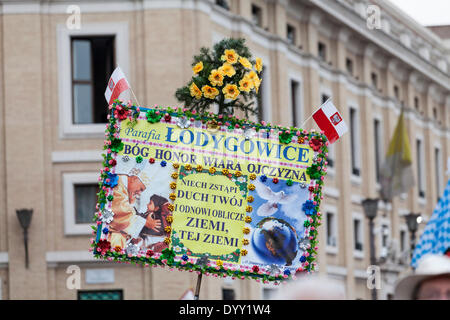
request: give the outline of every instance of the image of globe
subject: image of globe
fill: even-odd
[[[292,262],[297,254],[297,237],[295,229],[287,222],[281,219],[271,217],[267,217],[258,222],[252,236],[251,243],[255,252],[259,257],[260,259],[269,264],[282,264],[288,266],[292,265]]]

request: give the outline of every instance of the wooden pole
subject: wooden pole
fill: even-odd
[[[201,284],[202,277],[202,273],[201,272],[198,276],[197,281],[197,283],[194,296],[194,300],[199,300],[199,296]]]

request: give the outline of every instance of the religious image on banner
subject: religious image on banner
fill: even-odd
[[[117,184],[113,190],[113,198],[111,211],[114,215],[114,218],[110,225],[108,237],[112,247],[119,247],[124,248],[131,244],[136,246],[141,250],[152,250],[156,252],[160,252],[169,246],[164,242],[165,236],[164,228],[168,226],[167,217],[173,214],[168,210],[170,189],[166,182],[170,177],[170,171],[164,167],[147,165],[148,162],[135,163],[127,155],[118,158],[115,170],[117,177]]]
[[[270,265],[274,264],[291,268],[294,270],[301,266],[300,258],[304,253],[305,249],[304,244],[304,238],[305,230],[304,223],[307,217],[301,205],[307,202],[310,196],[308,189],[305,184],[301,184],[294,182],[289,187],[284,180],[280,181],[269,179],[265,176],[262,176],[254,182],[255,190],[248,193],[253,199],[253,210],[251,214],[250,232],[249,237],[250,245],[248,255],[243,259],[243,263],[254,265]]]

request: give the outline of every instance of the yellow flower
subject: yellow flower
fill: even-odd
[[[197,63],[192,69],[194,74],[198,74],[199,72],[203,70],[203,61],[202,63],[201,61]]]
[[[224,63],[218,70],[224,75],[230,77],[234,76],[236,72],[234,68],[231,64],[227,63]]]
[[[198,88],[194,82],[192,82],[191,86],[189,88],[191,96],[197,98],[195,99],[200,99],[202,95],[202,91]]]
[[[245,68],[250,69],[252,68],[252,65],[247,58],[243,57],[241,57],[240,56],[239,61]]]
[[[253,81],[256,93],[258,93],[261,82],[261,79],[258,78]]]
[[[171,175],[171,176],[173,179],[177,179],[178,177],[178,173],[177,172],[173,172]]]
[[[222,71],[215,69],[213,70],[212,70],[208,78],[208,79],[213,86],[222,86],[223,84],[224,75],[223,75]]]
[[[174,205],[172,204],[168,204],[167,208],[169,211],[173,211],[174,209]]]
[[[250,195],[247,197],[247,202],[252,203],[254,201],[254,197]]]
[[[235,100],[238,96],[240,92],[235,84],[227,84],[222,90],[222,91],[224,94],[226,99],[228,99]]]
[[[252,212],[253,210],[252,205],[251,207],[250,205],[246,207],[246,211],[248,212]]]
[[[248,223],[249,223],[253,220],[252,219],[250,216],[246,216],[245,218],[245,222]]]
[[[216,88],[206,85],[205,84],[202,88],[202,91],[204,95],[204,97],[211,99],[214,99],[219,93],[219,92]]]
[[[240,177],[242,175],[241,171],[236,171],[235,174],[236,177]]]
[[[176,189],[176,183],[175,182],[171,182],[170,184],[170,188],[172,189]]]
[[[222,174],[224,175],[228,175],[229,174],[229,170],[224,168],[223,170],[222,168]]]
[[[173,229],[169,226],[166,226],[164,229],[164,230],[166,233],[170,233],[172,230]]]
[[[263,67],[262,63],[262,59],[258,57],[257,56],[255,63],[255,68],[258,72],[258,73],[262,71],[262,67]]]
[[[173,163],[173,167],[174,169],[178,169],[179,168],[179,164],[177,163]]]
[[[259,78],[256,72],[252,70],[253,71],[251,71],[244,76],[244,78],[247,77],[248,79],[254,83],[257,80],[259,80]]]
[[[190,164],[186,164],[185,167],[186,170],[189,171],[193,168],[192,167]]]
[[[224,263],[220,260],[217,260],[216,263],[217,266],[221,267],[223,264]]]
[[[250,232],[250,228],[246,227],[243,228],[243,233],[245,234],[249,234]]]
[[[173,221],[173,217],[172,216],[168,216],[167,215],[166,220],[168,223],[172,223]]]
[[[255,185],[253,184],[249,184],[248,187],[248,189],[252,191],[255,190]]]
[[[248,251],[246,249],[242,249],[241,251],[241,255],[243,256],[247,255]]]
[[[203,170],[203,169],[202,165],[198,164],[200,165],[197,165],[196,170],[199,172]]]
[[[227,63],[233,64],[237,62],[239,57],[239,56],[235,51],[234,49],[227,49],[224,51],[224,55],[221,56],[221,60],[224,61],[229,62]]]
[[[213,174],[216,172],[216,168],[214,167],[210,167],[209,170],[210,173]]]
[[[244,238],[243,240],[242,238],[242,244],[244,245],[248,245],[249,244],[249,240]]]
[[[249,78],[245,77],[239,81],[239,86],[240,84],[239,90],[243,91],[248,92],[254,87],[254,83]]]
[[[170,237],[167,237],[164,239],[164,243],[169,244],[170,244],[170,241],[171,243]]]
[[[256,178],[256,174],[255,173],[251,173],[249,176],[249,177],[251,180],[255,180]]]

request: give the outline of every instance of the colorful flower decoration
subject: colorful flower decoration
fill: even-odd
[[[171,117],[170,114],[166,113],[164,116],[165,123],[166,122],[170,122],[171,121]]]
[[[117,186],[119,177],[117,176],[119,175],[108,172],[107,174],[107,178],[103,181],[104,185],[111,187],[109,188],[115,188],[113,187]]]
[[[136,158],[136,162],[139,163],[141,163],[143,161],[143,157],[141,156],[137,156]]]
[[[307,200],[302,206],[302,210],[304,211],[306,215],[311,215],[315,213],[316,206],[314,204],[312,200]]]
[[[180,165],[178,163],[174,163],[172,164],[174,169],[178,169]]]
[[[250,232],[250,228],[246,227],[243,228],[243,233],[245,234],[249,234]]]
[[[173,179],[177,179],[179,175],[178,172],[173,172],[171,175],[171,176]]]
[[[253,184],[248,184],[248,189],[252,191],[256,190],[255,189],[255,185]]]
[[[267,176],[266,175],[262,175],[261,177],[260,175],[260,181],[264,183],[267,181]]]
[[[121,140],[122,139],[116,138],[112,138],[111,141],[110,148],[112,152],[116,152],[117,153],[121,151],[124,147],[124,145]]]
[[[176,199],[176,194],[172,192],[172,193],[169,194],[169,199],[174,200]]]
[[[319,139],[315,138],[314,138],[309,141],[309,143],[310,147],[316,152],[320,150],[323,144]]]
[[[289,178],[286,182],[287,187],[288,186],[292,186],[293,185],[293,181],[290,179]]]
[[[241,251],[241,255],[244,256],[246,256],[248,252],[246,249],[242,249]]]
[[[256,178],[256,174],[255,173],[251,173],[249,176],[250,181],[251,180],[255,180]]]
[[[148,255],[150,257],[154,255],[154,251],[152,250],[147,250],[146,255]]]
[[[251,216],[246,216],[244,220],[245,220],[246,223],[250,223],[252,220]]]
[[[160,167],[165,167],[167,164],[167,162],[163,160],[164,161],[161,161],[160,165],[162,166]]]
[[[150,164],[154,164],[155,163],[155,159],[154,158],[150,158],[149,161]]]
[[[114,114],[115,118],[116,118],[122,121],[126,119],[129,116],[130,112],[131,111],[124,108],[119,108],[119,107],[114,110]]]
[[[249,240],[244,238],[243,240],[242,238],[242,244],[244,245],[248,245],[249,244]]]
[[[173,221],[173,216],[169,215],[171,216],[167,216],[166,219],[166,220],[168,223],[172,223]]]
[[[273,183],[276,184],[280,181],[279,180],[277,177],[274,177],[272,180]]]
[[[187,256],[189,255],[183,254],[181,258],[183,261],[188,261],[189,257]]]
[[[250,194],[247,198],[247,202],[252,203],[254,201],[254,197],[251,195]]]
[[[172,189],[176,189],[176,182],[171,182],[170,185],[171,190]]]
[[[284,131],[279,135],[279,139],[280,143],[287,144],[291,143],[294,133],[289,131]]]
[[[161,121],[162,116],[161,112],[157,110],[151,109],[152,110],[148,110],[146,114],[147,120],[147,121],[151,123],[156,123]]]
[[[248,205],[246,208],[246,212],[252,212],[253,208],[252,206]]]
[[[306,257],[302,255],[299,260],[299,261],[303,263],[306,262]]]

